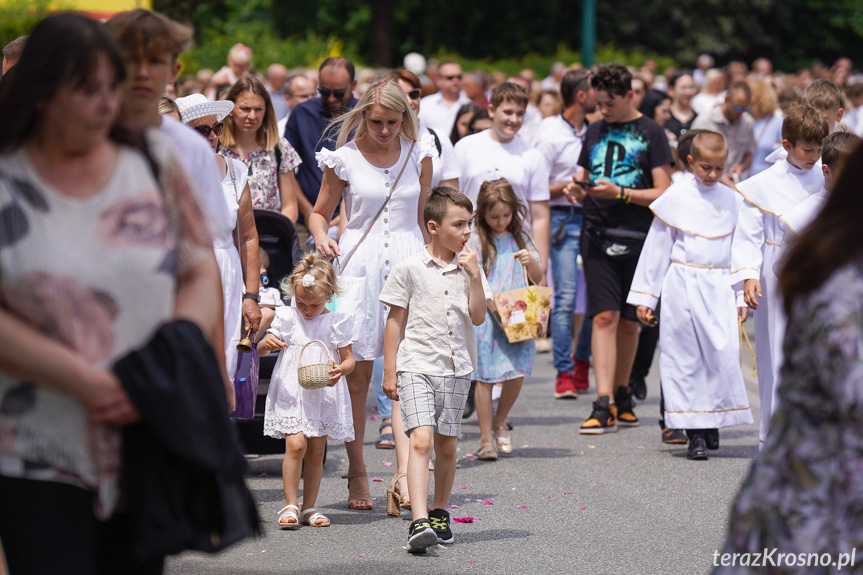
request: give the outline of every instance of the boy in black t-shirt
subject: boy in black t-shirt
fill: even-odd
[[[647,206],[670,185],[672,156],[663,128],[633,108],[632,76],[624,66],[614,63],[598,68],[591,81],[603,119],[589,126],[578,163],[581,169],[576,181],[591,181],[590,185],[571,184],[564,190],[571,201],[579,201],[585,206],[581,245],[587,289],[588,315],[593,321],[592,347],[598,397],[590,416],[580,429],[581,434],[600,434],[617,431],[617,426],[635,427],[640,423],[633,412],[631,395],[627,385],[638,340],[638,325],[634,307],[625,303],[641,249],[653,216]]]

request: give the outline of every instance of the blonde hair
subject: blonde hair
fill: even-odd
[[[747,79],[752,94],[751,101],[751,108],[756,118],[764,118],[774,114],[778,106],[776,95],[773,89],[765,80],[759,78],[751,77]]]
[[[256,134],[256,142],[267,150],[273,150],[279,144],[281,137],[278,131],[278,124],[269,94],[264,86],[258,78],[251,74],[246,74],[240,78],[231,87],[225,99],[231,101],[236,105],[238,99],[243,93],[250,92],[262,99],[265,107],[264,119]],[[233,149],[236,145],[236,134],[239,130],[235,124],[234,116],[230,114],[224,119],[224,130],[220,138],[221,145]]]
[[[415,143],[419,138],[419,131],[418,122],[412,111],[407,97],[403,89],[393,80],[389,78],[381,78],[374,81],[363,94],[354,108],[334,119],[327,127],[325,134],[338,130],[337,147],[345,145],[354,131],[353,139],[358,139],[368,131],[363,117],[364,113],[370,110],[373,106],[378,105],[403,115],[403,120],[398,134]]]
[[[286,296],[291,297],[295,295],[297,285],[302,285],[306,293],[312,298],[326,297],[329,301],[335,294],[341,293],[337,283],[337,276],[332,265],[316,252],[308,252],[300,261],[293,271],[290,276],[283,278],[280,283],[280,288]],[[303,279],[309,273],[314,279],[314,284],[309,287],[303,285]]]

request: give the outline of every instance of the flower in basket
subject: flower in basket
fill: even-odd
[[[524,300],[520,299],[516,301],[514,305],[515,309],[520,310],[526,310],[528,306],[528,305]]]
[[[543,333],[543,329],[541,323],[536,322],[531,325],[529,329],[531,335],[535,338],[540,337]]]
[[[537,313],[535,308],[530,308],[525,311],[525,318],[528,323],[533,323],[537,321]]]
[[[538,303],[539,299],[539,294],[532,288],[528,288],[524,295],[525,299],[528,305],[534,306]]]

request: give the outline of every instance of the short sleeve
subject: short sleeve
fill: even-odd
[[[302,161],[295,149],[283,136],[278,144],[281,154],[281,162],[278,168],[279,173],[285,173],[292,171],[300,165]]]
[[[275,309],[275,316],[271,325],[267,331],[277,337],[283,342],[287,342],[290,338],[291,331],[295,320],[296,313],[293,307],[286,306]]]
[[[666,135],[664,129],[656,124],[651,124],[650,147],[649,145],[650,157],[649,165],[651,170],[658,167],[668,164],[673,164],[674,160],[668,140]]]
[[[458,161],[455,155],[454,148],[448,137],[441,138],[438,136],[440,140],[442,149],[440,157],[440,163],[441,169],[440,180],[458,180],[461,174],[458,165]]]
[[[341,155],[335,151],[332,151],[326,148],[323,148],[315,154],[319,169],[324,171],[326,167],[333,169],[337,177],[343,181],[348,181],[347,169],[345,165],[344,160]]]
[[[353,317],[348,315],[336,313],[334,320],[330,328],[329,338],[329,342],[338,349],[345,347],[353,343],[353,338],[352,334],[353,328]]]
[[[403,265],[397,265],[389,275],[379,296],[379,301],[386,305],[404,308],[407,308],[409,301],[408,279]]]
[[[591,124],[586,132],[583,144],[578,158],[577,165],[585,169],[590,173],[590,152],[592,147],[595,142],[597,136],[596,133],[599,128],[599,124]]]
[[[541,153],[537,150],[530,150],[533,160],[528,183],[527,200],[531,202],[542,201],[547,201],[550,199],[549,176],[548,165]]]
[[[437,147],[434,136],[426,129],[421,136],[418,145],[418,150],[416,153],[416,159],[418,166],[422,161],[423,159],[427,157],[435,159],[439,157],[439,153]]]

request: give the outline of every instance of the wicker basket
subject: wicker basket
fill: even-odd
[[[333,369],[333,360],[329,350],[325,344],[319,340],[312,340],[304,345],[301,349],[299,358],[298,377],[298,381],[301,387],[305,389],[318,389],[327,386],[331,384],[329,372]],[[303,353],[308,346],[315,343],[323,347],[329,361],[328,363],[319,363],[303,365],[302,362]]]

